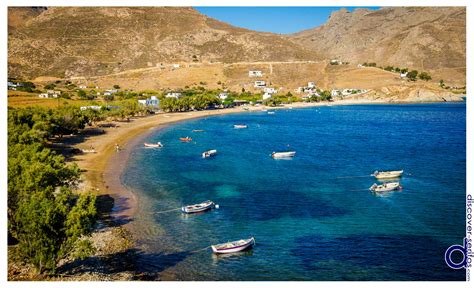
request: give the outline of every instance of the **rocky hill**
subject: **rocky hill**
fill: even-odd
[[[8,55],[9,77],[34,78],[40,76],[50,76],[61,77],[101,75],[133,69],[159,66],[161,63],[217,61],[228,63],[246,61],[265,61],[314,60],[319,58],[318,54],[290,41],[286,37],[270,33],[262,33],[235,27],[202,15],[194,9],[185,7],[53,7],[45,9],[35,8],[20,8],[10,7],[9,12]]]
[[[464,81],[466,65],[466,7],[396,7],[394,8],[383,8],[378,10],[356,9],[352,12],[344,9],[332,13],[327,23],[321,26],[291,35],[293,41],[323,55],[326,59],[335,58],[353,63],[374,62],[381,66],[389,65],[429,71],[435,74],[453,78],[457,77]]]

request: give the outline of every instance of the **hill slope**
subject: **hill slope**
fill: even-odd
[[[163,63],[203,61],[219,61],[227,63],[243,61],[264,61],[313,60],[319,58],[317,54],[290,41],[285,37],[270,33],[261,33],[235,27],[204,16],[192,8],[178,7],[53,7],[43,11],[33,8],[9,8],[8,61],[9,77],[34,78],[40,76],[50,76],[61,77],[101,75],[139,68],[155,67]]]
[[[462,7],[398,7],[394,8],[383,8],[378,10],[356,9],[352,12],[342,9],[333,13],[326,24],[291,35],[293,41],[321,54],[327,58],[336,58],[353,63],[375,62],[379,65],[392,65],[400,67],[408,67],[412,69],[426,70],[451,77],[465,78],[466,54],[466,9]]]

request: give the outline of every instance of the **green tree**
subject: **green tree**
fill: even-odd
[[[432,79],[430,75],[426,72],[421,72],[418,77],[422,80],[428,81]]]
[[[50,90],[55,89],[56,85],[54,83],[50,83],[46,85],[45,84],[44,88]]]
[[[114,87],[112,88],[116,89],[120,89],[120,86],[117,84],[116,84],[112,86]]]
[[[418,71],[417,70],[413,70],[407,73],[407,78],[412,81],[416,81],[416,79],[418,75]]]

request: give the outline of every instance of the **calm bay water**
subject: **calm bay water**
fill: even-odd
[[[161,149],[134,148],[121,180],[139,195],[140,211],[133,223],[141,252],[140,269],[151,272],[159,272],[164,279],[191,280],[465,280],[465,270],[451,270],[444,262],[444,252],[450,245],[461,244],[465,233],[466,149],[466,107],[464,103],[448,104],[335,106],[277,111],[272,116],[264,112],[249,112],[198,119],[171,125],[150,135],[146,141],[160,141],[166,146]],[[375,181],[369,174],[376,170],[403,169],[407,172],[401,180],[404,190],[377,195],[367,190]],[[205,246],[254,236],[257,244],[254,249],[237,255],[215,256]],[[178,211],[160,212],[207,200],[214,200],[221,208],[197,215],[183,215]],[[275,160],[268,156],[273,151],[296,149],[296,157],[291,160]],[[201,159],[201,152],[216,148],[219,155],[210,159]],[[192,143],[180,143],[179,137],[193,137]],[[249,129],[233,129],[233,124],[247,124]],[[192,129],[205,129],[203,133],[191,133]]]

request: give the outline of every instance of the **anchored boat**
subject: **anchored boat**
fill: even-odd
[[[378,179],[386,179],[397,178],[401,177],[404,171],[403,170],[400,170],[396,171],[376,171],[371,175]]]
[[[249,127],[246,125],[238,124],[233,126],[235,127],[233,128],[238,129],[244,129]]]
[[[190,205],[181,207],[182,212],[189,214],[194,213],[203,212],[213,208],[214,207],[218,207],[213,201],[209,200],[206,201],[198,204]]]
[[[195,129],[191,131],[195,133],[204,132],[204,130],[200,129]]]
[[[385,192],[402,189],[402,187],[399,182],[391,182],[389,183],[385,183],[378,185],[374,183],[370,188],[371,191],[378,192]]]
[[[275,159],[286,158],[291,158],[295,156],[296,152],[297,151],[288,151],[286,152],[274,152],[270,155]]]
[[[150,148],[159,148],[163,147],[163,144],[161,142],[153,143],[146,143],[145,141],[144,145],[145,147]]]
[[[213,150],[206,151],[202,153],[202,158],[209,158],[207,157],[215,156],[217,154],[217,150],[213,149]]]
[[[255,245],[255,241],[254,237],[252,237],[248,239],[243,239],[226,243],[214,245],[211,246],[213,252],[219,254],[223,254],[239,252],[245,250],[254,246]]]
[[[190,137],[183,137],[179,138],[180,140],[180,141],[184,142],[188,142],[192,141],[192,138]]]

